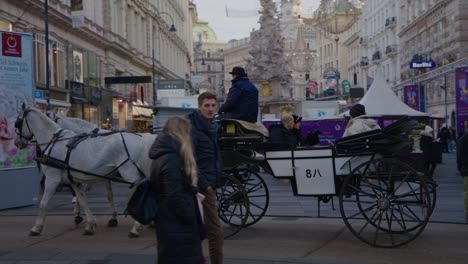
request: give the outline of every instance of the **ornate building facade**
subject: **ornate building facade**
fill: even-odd
[[[455,125],[455,86],[454,67],[468,66],[468,27],[468,6],[465,0],[400,0],[401,23],[398,28],[401,41],[401,62],[400,66],[401,76],[401,83],[394,89],[401,94],[406,85],[418,84],[425,94],[425,111],[435,116],[444,117],[446,123],[450,126]],[[431,61],[435,61],[435,67],[431,69],[410,69],[409,63],[419,61]]]
[[[131,129],[135,128],[133,106],[142,103],[153,104],[153,87],[151,83],[105,85],[105,77],[153,76],[153,58],[155,79],[184,79],[190,72],[193,57],[192,38],[192,22],[189,13],[189,2],[185,0],[106,0],[99,1],[84,0],[80,26],[72,26],[71,0],[49,1],[48,9],[50,77],[50,100],[52,108],[58,108],[61,113],[85,119],[99,126],[104,123],[111,124],[116,128],[127,128]],[[44,0],[0,0],[0,28],[8,30],[31,33],[33,37],[34,57],[34,77],[35,89],[46,90]],[[36,99],[37,107],[45,108],[46,99]],[[174,34],[168,30],[172,23],[177,30]],[[147,111],[145,115],[136,118],[149,119]]]
[[[224,42],[218,40],[215,32],[209,27],[208,22],[202,21],[198,19],[193,28],[194,64],[192,76],[203,77],[197,82],[193,83],[193,91],[200,93],[207,91],[217,94],[220,98],[225,94],[224,85],[224,75],[225,71],[224,62]]]

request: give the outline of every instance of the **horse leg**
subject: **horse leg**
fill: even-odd
[[[137,221],[134,221],[134,223],[128,235],[129,238],[138,238],[143,227],[144,226]]]
[[[78,225],[83,221],[83,217],[80,214],[80,199],[76,196],[74,197],[77,197],[76,202],[74,204],[74,211],[73,209],[74,215],[74,221],[76,225]],[[72,186],[71,188],[73,188]]]
[[[107,192],[107,198],[111,208],[112,212],[112,217],[108,222],[108,227],[116,227],[118,224],[117,217],[117,213],[114,202],[113,197],[113,192],[112,188],[111,181],[105,181],[105,185]]]
[[[52,177],[55,176],[52,172],[46,176],[45,183],[44,192],[41,200],[39,204],[38,213],[35,224],[30,231],[30,236],[39,236],[41,233],[44,225],[47,206],[51,198],[55,193],[56,190],[60,183],[60,177]]]
[[[71,184],[74,189],[78,198],[76,199],[79,200],[83,207],[86,217],[86,221],[85,230],[83,234],[84,235],[94,235],[96,227],[96,220],[89,207],[87,199],[82,185],[79,186],[75,184]]]

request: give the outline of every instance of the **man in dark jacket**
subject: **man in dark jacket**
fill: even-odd
[[[288,114],[284,114],[281,119],[281,124],[274,124],[269,127],[270,138],[270,142],[275,143],[279,143],[291,146],[299,146],[300,144],[299,140],[293,130],[294,126],[294,117]]]
[[[223,262],[223,240],[224,242],[223,228],[217,213],[216,198],[216,189],[222,168],[222,162],[217,140],[217,126],[215,122],[212,122],[217,108],[217,103],[216,96],[208,92],[204,92],[198,98],[198,109],[188,115],[192,125],[191,135],[198,169],[199,190],[205,197],[203,204],[206,233],[209,245],[210,263],[217,264]]]
[[[464,204],[465,220],[468,221],[468,137],[467,133],[468,131],[468,127],[465,127],[464,135],[457,141],[456,151],[457,157],[457,167],[460,173],[460,174],[464,179]]]
[[[240,67],[234,67],[231,72],[228,73],[232,75],[232,86],[229,91],[227,98],[224,104],[220,107],[219,112],[222,113],[226,113],[226,117],[229,118],[241,120],[254,123],[257,122],[258,110],[259,99],[258,90],[253,83],[249,80],[244,68]]]

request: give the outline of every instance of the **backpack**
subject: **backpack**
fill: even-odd
[[[141,224],[146,225],[148,224],[156,218],[158,209],[159,207],[156,198],[156,194],[152,187],[152,181],[145,179],[137,185],[134,192],[127,203],[127,207],[125,211],[125,215],[129,215]]]

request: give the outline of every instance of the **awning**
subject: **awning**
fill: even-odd
[[[71,96],[71,102],[75,104],[90,104],[89,100],[85,98],[75,96]]]
[[[133,105],[133,116],[140,116],[151,117],[152,111],[148,109],[140,106],[142,106],[145,104],[139,99],[138,98],[136,104]]]

